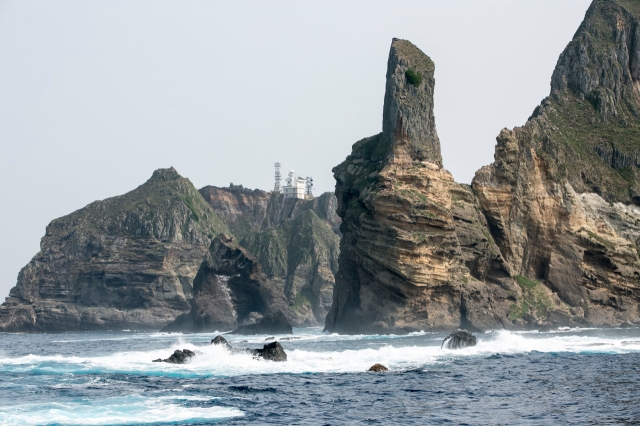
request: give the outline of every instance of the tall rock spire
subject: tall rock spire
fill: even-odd
[[[387,153],[397,161],[427,161],[442,166],[442,162],[439,139],[436,130],[433,109],[433,99],[435,82],[434,75],[435,67],[433,61],[419,49],[409,41],[394,38],[392,42],[388,61],[386,79],[386,88],[383,115],[383,143],[387,149]]]
[[[482,231],[486,225],[469,188],[455,183],[452,176],[443,167],[433,111],[434,75],[435,66],[429,57],[408,41],[393,38],[388,63],[383,118],[383,132],[355,143],[351,155],[341,164],[333,169],[336,180],[337,213],[342,219],[339,264],[331,310],[327,316],[326,327],[330,332],[352,333],[375,332],[405,332],[437,328],[454,328],[470,321],[477,326],[497,324],[493,315],[504,316],[509,312],[507,303],[489,310],[481,281],[502,268],[501,259],[494,244],[485,237]],[[462,244],[456,233],[460,223],[466,229]],[[497,274],[508,278],[502,285],[511,289],[507,273],[503,269]],[[465,297],[473,288],[477,293],[468,303]],[[493,294],[493,301],[503,300],[501,294]],[[465,313],[468,308],[475,316],[472,320]],[[473,310],[474,304],[484,306]]]

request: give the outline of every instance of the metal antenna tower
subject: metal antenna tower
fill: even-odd
[[[313,197],[312,189],[313,187],[313,179],[312,177],[308,177],[306,183],[306,195],[310,197]]]
[[[281,187],[281,178],[280,169],[281,165],[278,161],[274,164],[275,168],[275,179],[274,192],[278,193],[282,192]]]

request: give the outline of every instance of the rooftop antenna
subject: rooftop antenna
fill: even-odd
[[[274,164],[275,168],[275,179],[274,192],[278,193],[282,193],[281,186],[281,178],[280,169],[281,165],[278,161]]]

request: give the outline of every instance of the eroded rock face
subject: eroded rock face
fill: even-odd
[[[523,127],[502,131],[498,137],[494,163],[479,170],[474,178],[473,185],[495,240],[512,274],[541,282],[541,288],[559,298],[566,307],[553,313],[543,305],[526,311],[519,300],[510,314],[530,324],[538,322],[568,321],[577,324],[609,325],[639,321],[640,279],[639,241],[640,237],[640,209],[638,205],[638,165],[633,159],[640,148],[640,131],[637,65],[640,55],[635,47],[640,40],[638,30],[638,7],[631,2],[597,0],[592,4],[580,28],[561,56],[553,75],[551,95],[537,108],[533,116]]]
[[[268,315],[275,312],[289,311],[289,304],[282,290],[267,280],[256,258],[234,242],[228,235],[221,234],[213,240],[196,276],[193,283],[194,293],[191,312],[180,315],[174,322],[165,327],[163,331],[209,332],[214,331],[233,330],[253,314]]]
[[[471,321],[479,327],[501,325],[509,310],[508,298],[518,291],[498,250],[488,232],[476,198],[469,187],[455,183],[450,173],[442,168],[439,142],[433,116],[434,64],[428,57],[408,41],[393,39],[389,58],[382,133],[355,143],[351,156],[334,169],[339,216],[343,219],[338,273],[332,307],[327,317],[326,330],[344,333],[389,332],[400,333],[426,329],[449,329]],[[421,78],[419,82],[407,76],[410,71]]]
[[[269,281],[284,292],[291,307],[286,316],[290,323],[299,326],[323,324],[327,313],[331,306],[338,263],[339,241],[338,229],[340,220],[336,213],[336,197],[328,192],[312,200],[288,199],[281,194],[247,189],[234,184],[228,188],[206,187],[199,191],[229,227],[240,245],[256,256]],[[261,320],[257,317],[248,319],[248,324]]]
[[[189,300],[192,295],[192,282],[213,236],[227,229],[220,219],[205,202],[190,182],[172,169],[158,169],[147,182],[127,194],[92,203],[84,208],[51,222],[41,242],[41,250],[21,271],[16,285],[0,308],[0,331],[61,331],[107,329],[159,329],[180,314],[189,310]]]

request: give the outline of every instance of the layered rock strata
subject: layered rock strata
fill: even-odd
[[[635,2],[594,0],[576,34],[559,59],[552,78],[550,96],[543,101],[523,127],[502,131],[498,137],[494,163],[478,171],[471,186],[456,184],[441,165],[432,111],[433,65],[416,47],[405,41],[393,40],[388,65],[382,134],[356,142],[351,155],[334,170],[343,235],[333,305],[327,319],[327,330],[345,332],[404,332],[421,329],[462,328],[541,328],[565,325],[614,325],[640,323],[640,205],[638,172],[640,145],[640,25],[640,8]]]
[[[424,329],[449,329],[470,322],[477,327],[499,326],[507,316],[511,299],[515,299],[518,291],[487,228],[477,200],[469,187],[455,183],[451,174],[443,168],[433,112],[434,63],[409,41],[393,39],[389,56],[382,133],[355,143],[351,156],[334,169],[339,215],[342,219],[339,265],[333,304],[326,321],[326,330],[351,333],[370,332],[407,332]]]
[[[50,223],[41,242],[41,251],[20,271],[17,284],[0,307],[0,331],[60,331],[102,329],[158,329],[175,319],[180,314],[189,311],[193,280],[214,235],[226,231],[226,227],[189,181],[170,168],[157,170],[147,182],[127,194],[92,203],[86,207]]]

